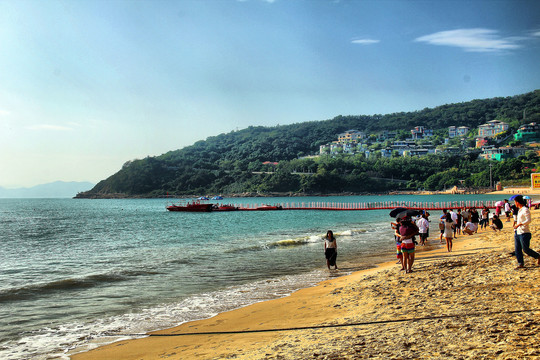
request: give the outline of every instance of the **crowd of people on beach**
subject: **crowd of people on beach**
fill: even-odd
[[[517,269],[524,268],[523,253],[537,259],[537,263],[540,267],[540,254],[530,248],[531,233],[529,227],[531,216],[528,202],[519,194],[511,197],[515,204],[511,205],[508,199],[496,203],[494,214],[490,217],[491,210],[486,206],[479,210],[474,207],[462,209],[454,209],[443,210],[437,221],[440,233],[438,237],[440,244],[446,244],[447,252],[452,252],[453,240],[459,235],[472,235],[481,230],[501,231],[504,227],[501,217],[504,211],[507,223],[513,221],[515,253],[518,265]],[[414,262],[416,246],[426,246],[429,234],[430,213],[426,210],[416,212],[412,211],[399,213],[395,221],[390,224],[395,231],[394,236],[396,244],[398,262],[405,273],[411,273]]]
[[[537,263],[540,267],[540,254],[530,248],[531,234],[529,227],[531,221],[530,202],[521,195],[514,195],[509,199],[515,201],[512,205],[508,199],[496,202],[494,213],[490,218],[491,211],[489,207],[485,206],[479,210],[475,207],[460,209],[444,209],[438,219],[439,239],[439,244],[446,244],[447,252],[452,252],[454,239],[458,236],[476,234],[480,230],[491,230],[498,232],[505,228],[502,220],[503,212],[507,223],[511,222],[514,230],[514,243],[515,249],[514,254],[518,264],[516,269],[524,268],[524,253],[537,260]],[[391,223],[393,229],[397,252],[398,263],[406,273],[412,273],[415,257],[416,246],[425,246],[428,240],[430,227],[430,213],[426,210],[419,211],[404,209],[396,214],[396,221]],[[329,270],[333,267],[337,270],[337,242],[332,231],[328,229],[324,244],[326,263]]]

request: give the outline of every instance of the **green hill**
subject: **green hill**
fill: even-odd
[[[396,189],[455,185],[458,179],[464,180],[468,186],[488,186],[482,177],[488,167],[487,161],[476,160],[477,154],[442,156],[435,155],[419,158],[397,158],[387,159],[376,157],[366,158],[362,155],[298,159],[304,156],[317,154],[321,145],[336,140],[338,134],[350,129],[355,129],[369,133],[376,133],[384,130],[397,131],[399,136],[405,138],[416,125],[435,130],[435,139],[443,140],[449,126],[467,126],[473,129],[488,121],[496,119],[508,122],[515,131],[524,121],[523,116],[525,110],[527,123],[540,121],[540,89],[526,94],[503,98],[494,98],[440,106],[413,112],[366,116],[338,116],[330,120],[306,122],[274,127],[253,127],[211,137],[179,150],[174,150],[159,156],[129,161],[115,174],[100,182],[90,191],[79,193],[76,197],[83,198],[127,196],[158,197],[166,193],[187,195],[204,194],[260,192],[326,193],[333,192],[369,192]],[[503,169],[499,163],[494,169],[494,180],[514,179],[523,178],[523,161],[520,169],[516,163],[512,169]],[[403,180],[396,182],[380,180],[383,178]],[[279,165],[266,165],[262,162],[279,162]],[[530,165],[534,166],[535,158],[529,156]]]

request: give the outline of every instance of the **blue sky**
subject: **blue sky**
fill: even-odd
[[[338,115],[366,115],[419,110],[444,104],[500,96],[512,96],[540,88],[540,1],[509,0],[359,1],[294,0],[122,1],[115,0],[73,1],[0,0],[0,186],[10,188],[34,185],[58,180],[98,182],[119,170],[124,162],[181,148],[207,137],[253,125],[267,126],[333,118]]]

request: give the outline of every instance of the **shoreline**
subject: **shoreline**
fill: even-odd
[[[495,348],[501,356],[524,350],[518,332],[528,331],[536,340],[540,340],[540,301],[536,295],[540,292],[540,286],[533,281],[540,273],[540,267],[531,266],[526,271],[514,271],[515,259],[508,255],[513,247],[512,233],[507,222],[501,233],[486,230],[473,236],[459,236],[454,242],[454,252],[448,254],[443,247],[417,253],[413,274],[401,273],[394,261],[389,261],[372,268],[320,282],[316,286],[299,290],[286,297],[257,303],[207,319],[185,323],[180,326],[151,333],[157,335],[135,340],[121,341],[71,356],[73,360],[96,359],[267,359],[330,358],[330,354],[352,356],[347,358],[361,358],[368,353],[377,358],[399,357],[451,357],[464,352],[478,356]],[[367,321],[388,321],[376,326],[365,325],[268,332],[251,332],[239,334],[216,334],[227,331],[246,331],[360,323]],[[511,297],[517,297],[516,303],[520,305],[530,302],[530,308],[538,311],[524,314],[523,318],[534,319],[522,325],[509,310],[520,310],[513,306],[505,306]],[[453,342],[444,342],[443,347],[453,348],[447,355],[440,345],[444,338],[462,336],[468,339],[472,334],[487,343],[489,347],[467,341],[462,346]],[[540,213],[533,211],[533,223],[531,227],[533,234],[532,248],[537,249],[540,245],[535,238],[540,232]],[[510,336],[515,340],[493,342],[492,337]],[[392,321],[407,319],[425,318],[424,323],[417,321],[402,323]],[[533,349],[523,355],[540,356],[540,351]],[[476,324],[488,322],[496,327],[494,332],[488,327]],[[182,334],[201,332],[214,334],[178,336]],[[470,319],[465,316],[446,317],[453,314],[469,314]],[[533,261],[526,257],[530,266]],[[381,333],[380,327],[388,328]]]

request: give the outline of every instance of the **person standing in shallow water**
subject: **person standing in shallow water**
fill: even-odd
[[[335,269],[338,269],[336,259],[337,261],[337,243],[332,231],[328,229],[325,239],[325,244],[324,242],[325,250],[325,255],[327,266],[330,271],[332,265],[333,267],[334,265]]]
[[[517,269],[524,268],[523,252],[537,260],[538,265],[540,265],[540,254],[530,248],[531,232],[530,234],[529,225],[531,222],[531,216],[529,208],[526,205],[526,201],[520,194],[513,199],[518,210],[517,218],[514,225],[515,233],[514,240],[515,238],[515,253],[518,264]]]

